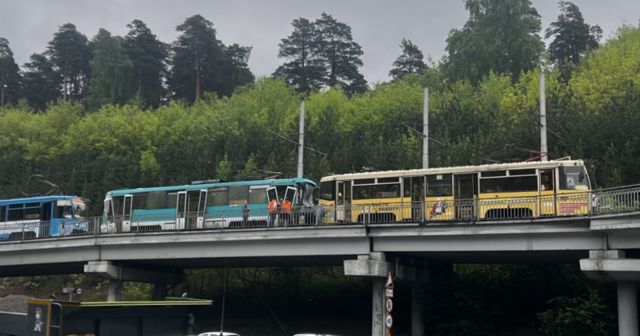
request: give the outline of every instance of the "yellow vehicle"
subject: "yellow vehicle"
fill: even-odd
[[[587,214],[591,204],[591,192],[590,181],[582,160],[563,159],[546,162],[530,162],[394,171],[372,172],[328,176],[321,179],[319,203],[327,209],[324,220],[339,222],[377,222],[467,220],[518,218],[530,218]]]

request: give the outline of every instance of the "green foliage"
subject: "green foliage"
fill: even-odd
[[[86,36],[77,31],[76,26],[70,23],[67,23],[59,27],[52,40],[48,43],[48,47],[46,53],[50,60],[56,67],[59,74],[62,80],[63,97],[65,101],[71,100],[76,101],[82,99],[86,96],[88,84],[91,73],[89,62],[91,58],[91,50]]]
[[[465,0],[465,7],[469,11],[470,17],[462,29],[452,29],[447,39],[447,55],[443,64],[443,68],[449,80],[454,81],[467,79],[474,83],[478,83],[492,71],[501,74],[508,74],[517,80],[521,73],[533,70],[539,62],[544,46],[538,34],[541,30],[541,18],[537,11],[532,5],[531,0],[506,0],[502,1],[484,0]]]
[[[389,73],[389,75],[395,79],[409,74],[421,74],[423,70],[427,68],[427,67],[423,60],[424,56],[417,46],[407,39],[403,38],[400,45],[402,53],[393,64],[393,67]]]
[[[133,78],[133,64],[129,58],[124,54],[121,44],[121,38],[117,37],[112,37],[110,33],[104,29],[101,29],[91,42],[93,46],[93,51],[94,57],[90,62],[92,73],[90,84],[90,90],[88,98],[88,108],[93,111],[100,109],[102,106],[111,104],[116,105],[123,105],[131,99],[134,93]]]
[[[541,331],[548,335],[557,336],[590,335],[609,335],[616,334],[617,321],[616,314],[600,295],[597,291],[590,289],[586,297],[572,297],[562,296],[552,299],[548,303],[555,306],[537,315],[542,323]]]
[[[22,78],[20,74],[20,70],[14,59],[12,50],[9,46],[9,43],[7,39],[0,37],[0,107],[8,103],[18,103]]]
[[[217,171],[217,178],[225,181],[229,181],[231,180],[232,172],[232,163],[228,160],[228,156],[225,152],[224,160],[220,161]]]
[[[598,25],[592,26],[586,23],[578,6],[570,2],[560,0],[559,5],[561,13],[558,17],[557,21],[551,23],[550,27],[546,31],[545,38],[555,37],[549,46],[549,53],[552,61],[561,67],[568,64],[577,65],[585,54],[588,49],[594,50],[598,48],[598,42],[602,36],[602,30]]]
[[[35,108],[40,111],[44,111],[47,107],[47,103],[54,101],[60,98],[61,84],[61,75],[53,68],[53,64],[45,55],[35,53],[30,56],[30,62],[24,64],[24,69],[26,70],[23,74],[24,81],[23,85],[22,96]]]

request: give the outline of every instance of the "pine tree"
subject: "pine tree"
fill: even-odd
[[[226,67],[228,72],[224,75],[229,79],[229,84],[233,87],[244,85],[254,82],[255,78],[248,66],[249,59],[251,54],[252,47],[241,46],[237,44],[232,45],[224,48],[225,59],[228,63]]]
[[[465,0],[465,7],[469,11],[470,17],[462,29],[452,29],[447,40],[447,54],[443,67],[446,75],[450,81],[467,79],[474,83],[479,82],[492,71],[501,74],[510,74],[516,81],[522,72],[531,70],[539,64],[540,58],[544,50],[544,46],[538,34],[541,30],[541,17],[533,6],[530,0]]]
[[[367,84],[358,68],[364,64],[360,58],[363,54],[360,45],[353,41],[351,30],[349,26],[343,23],[339,22],[330,15],[323,12],[321,18],[315,21],[318,39],[318,57],[326,70],[323,79],[323,84],[330,87],[338,85],[348,94],[363,93],[367,88]]]
[[[89,78],[91,77],[89,62],[92,56],[87,37],[76,30],[75,24],[67,23],[60,27],[58,31],[54,34],[54,38],[48,44],[48,49],[46,53],[61,75],[62,79],[63,97],[64,101],[81,99],[86,96]]]
[[[294,87],[297,92],[307,92],[313,89],[317,89],[321,87],[323,83],[324,66],[318,57],[318,37],[315,24],[304,18],[294,19],[292,23],[294,30],[290,36],[281,40],[278,57],[287,59],[288,61],[279,67],[273,75],[284,77],[290,87]]]
[[[144,101],[144,105],[149,106],[158,107],[166,94],[163,84],[163,79],[166,73],[166,62],[168,55],[168,46],[157,38],[146,25],[145,23],[139,20],[135,20],[127,25],[130,30],[124,38],[125,42],[123,46],[127,55],[132,62],[135,69],[137,81],[137,95]]]
[[[0,106],[3,106],[8,103],[16,104],[18,102],[21,88],[21,78],[19,66],[15,62],[11,48],[10,48],[8,40],[0,37]]]
[[[403,38],[400,45],[403,54],[399,56],[393,64],[393,68],[388,74],[395,79],[410,73],[421,74],[423,69],[426,69],[427,67],[423,60],[424,56],[417,46],[407,39]]]
[[[93,51],[94,57],[90,62],[92,73],[90,91],[88,102],[89,109],[93,111],[98,110],[102,105],[113,104],[123,105],[135,94],[135,88],[133,84],[133,71],[134,67],[131,61],[124,53],[121,43],[121,38],[112,36],[109,32],[104,29],[100,29],[98,33],[91,42],[93,46]]]
[[[53,69],[53,65],[48,58],[41,54],[34,53],[30,57],[30,62],[24,64],[23,83],[23,92],[22,96],[27,99],[30,105],[36,109],[42,111],[46,109],[48,103],[56,100],[60,98],[61,90],[61,75]]]
[[[169,81],[169,85],[177,98],[184,98],[190,101],[199,100],[203,92],[207,91],[220,93],[223,88],[222,81],[223,70],[221,65],[223,57],[222,43],[216,39],[216,32],[212,22],[199,15],[195,15],[188,18],[175,29],[182,33],[173,44],[172,72]]]
[[[582,14],[578,6],[570,2],[560,1],[559,5],[561,13],[558,17],[557,21],[553,22],[546,31],[545,38],[555,37],[554,41],[549,45],[549,51],[551,60],[561,67],[567,64],[578,64],[588,49],[596,49],[599,45],[598,41],[602,38],[602,30],[599,25],[591,26],[585,22]]]

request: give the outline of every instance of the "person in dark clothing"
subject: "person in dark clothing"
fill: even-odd
[[[242,208],[243,226],[246,227],[248,223],[249,214],[250,210],[247,202],[244,202],[244,204]]]

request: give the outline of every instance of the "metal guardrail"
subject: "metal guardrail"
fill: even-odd
[[[221,230],[240,228],[314,227],[321,226],[359,224],[369,225],[405,222],[417,222],[425,224],[445,224],[449,222],[469,222],[524,219],[553,218],[571,216],[593,216],[636,212],[640,212],[640,186],[629,187],[558,195],[499,198],[480,198],[465,200],[442,199],[431,202],[377,203],[354,204],[326,206],[320,205],[304,208],[293,208],[272,212],[267,209],[237,209],[226,211],[217,211],[175,214],[177,213],[89,218],[85,220],[68,222],[62,221],[51,222],[31,221],[0,223],[0,240],[16,241],[42,238],[113,234],[126,232],[143,234],[149,232],[166,231]]]

